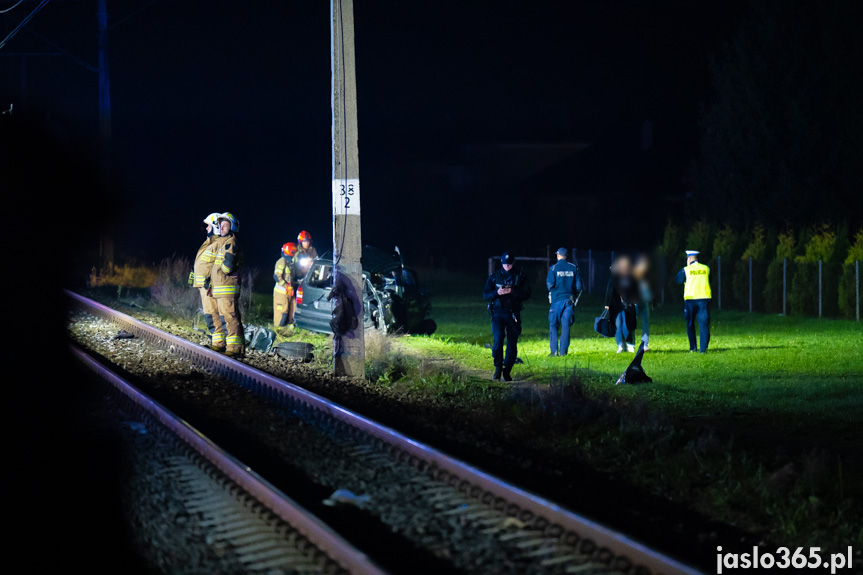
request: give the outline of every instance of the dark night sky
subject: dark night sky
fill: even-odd
[[[454,186],[449,176],[427,178],[429,172],[452,175],[452,166],[465,166],[465,146],[493,143],[593,143],[598,159],[638,149],[643,120],[654,122],[654,168],[662,173],[659,183],[634,190],[652,200],[681,190],[667,188],[667,182],[680,182],[697,149],[697,110],[709,91],[709,59],[745,11],[744,2],[539,1],[470,1],[421,3],[358,0],[355,15],[364,242],[386,248],[398,243],[419,258],[451,251],[453,242],[475,247],[479,263],[502,243],[538,247],[557,242],[586,247],[617,247],[627,234],[610,236],[592,219],[572,213],[570,225],[548,224],[541,216],[500,218],[484,217],[488,203],[519,214],[525,187]],[[118,252],[150,262],[175,252],[192,256],[201,238],[197,222],[210,211],[230,210],[240,218],[247,255],[253,264],[268,268],[281,244],[307,228],[324,247],[331,240],[329,2],[107,0],[111,15],[110,50]],[[64,56],[26,58],[0,55],[0,104],[35,108],[61,138],[75,148],[93,149],[97,128],[97,75]],[[47,5],[0,53],[55,51],[36,32],[88,63],[96,65],[96,0],[56,0]],[[29,0],[0,19],[2,34],[12,29],[37,3]],[[561,184],[578,194],[580,172]],[[662,228],[664,216],[647,225],[647,236]],[[538,180],[557,187],[553,170]],[[481,174],[489,166],[470,166]]]

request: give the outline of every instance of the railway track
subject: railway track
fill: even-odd
[[[447,549],[447,532],[431,533],[415,528],[406,534],[406,541],[452,561],[455,568],[467,572],[489,572],[489,561],[498,561],[498,572],[671,574],[696,573],[693,569],[630,538],[506,482],[288,382],[149,325],[79,295],[67,292],[75,307],[93,317],[110,323],[168,355],[241,387],[327,437],[338,462],[351,461],[358,472],[383,481],[392,481],[415,499],[407,509],[394,514],[433,517],[429,525],[457,526],[461,543]],[[395,511],[376,505],[386,497],[372,495],[372,502],[365,511],[388,522]],[[492,550],[473,556],[464,550],[475,544]],[[317,462],[319,469],[327,464]]]
[[[145,422],[184,447],[185,454],[173,456],[163,473],[171,474],[179,485],[188,511],[200,515],[202,526],[211,528],[218,543],[230,545],[248,573],[297,572],[316,574],[381,574],[385,572],[331,529],[265,480],[218,446],[189,424],[143,393],[122,377],[104,366],[80,348],[72,344],[71,353],[99,378],[108,384]]]

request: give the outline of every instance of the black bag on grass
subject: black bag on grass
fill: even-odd
[[[608,318],[609,310],[605,309],[600,316],[595,318],[594,327],[595,332],[604,337],[614,337],[616,332],[616,328]]]

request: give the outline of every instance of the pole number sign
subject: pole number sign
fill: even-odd
[[[360,215],[360,206],[359,179],[340,179],[332,181],[333,207],[334,215]]]

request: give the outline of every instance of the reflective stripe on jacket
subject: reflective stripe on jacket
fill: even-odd
[[[696,261],[680,270],[685,274],[684,300],[701,299],[712,299],[712,294],[709,279],[710,268],[707,266]]]
[[[242,266],[242,258],[235,233],[230,233],[226,236],[216,238],[211,247],[215,255],[210,274],[213,298],[235,297],[240,293],[240,276],[239,271]]]
[[[219,236],[208,236],[205,240],[197,252],[194,262],[194,268],[191,277],[193,281],[191,286],[197,288],[204,287],[206,278],[209,277],[212,266],[215,256],[212,246],[215,239]]]
[[[273,275],[274,280],[276,283],[274,287],[274,293],[279,293],[291,296],[293,295],[293,290],[291,272],[292,263],[281,257],[276,262]]]

